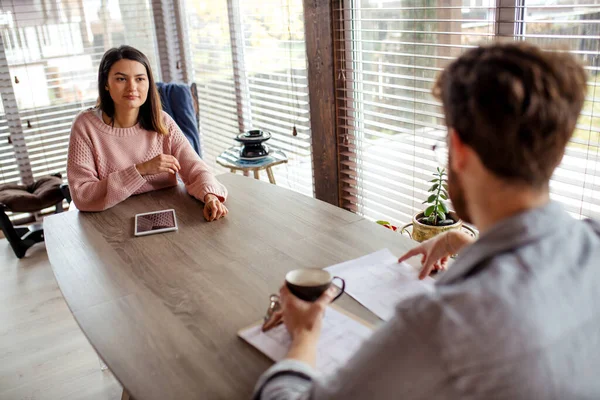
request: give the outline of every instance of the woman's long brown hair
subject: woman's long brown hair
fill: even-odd
[[[109,72],[113,64],[120,60],[125,59],[136,61],[140,63],[145,67],[149,82],[149,86],[147,98],[145,102],[140,108],[138,120],[142,128],[150,131],[154,131],[160,134],[168,135],[168,130],[162,119],[162,106],[148,58],[140,51],[130,46],[123,45],[117,48],[113,48],[109,50],[103,55],[98,72],[98,88],[99,96],[97,105],[109,118],[114,118],[115,108],[114,103],[107,89],[108,79]]]

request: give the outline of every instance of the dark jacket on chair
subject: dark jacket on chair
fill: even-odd
[[[194,150],[202,157],[202,151],[200,142],[198,125],[191,92],[189,87],[185,84],[173,83],[166,83],[158,82],[157,87],[160,94],[163,110],[172,117],[191,144]]]

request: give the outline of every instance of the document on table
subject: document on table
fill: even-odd
[[[398,263],[396,258],[387,248],[374,253],[346,262],[326,268],[332,275],[339,276],[346,281],[346,293],[354,298],[379,317],[386,321],[392,318],[396,305],[407,298],[434,290],[434,281],[430,276],[422,280],[418,279],[418,271],[407,263]]]
[[[345,364],[352,355],[357,351],[360,346],[372,333],[372,328],[355,318],[330,306],[326,310],[323,322],[322,333],[317,348],[317,359],[316,366],[319,371],[325,374],[330,374],[336,371],[340,366]],[[279,361],[285,358],[291,343],[291,338],[284,325],[280,325],[266,332],[261,332],[262,322],[242,330],[238,333],[240,337],[275,361]]]

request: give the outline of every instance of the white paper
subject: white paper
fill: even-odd
[[[330,374],[336,371],[340,366],[344,365],[360,346],[372,333],[372,329],[367,326],[328,306],[324,317],[322,331],[317,348],[317,359],[316,366],[319,371],[325,374]],[[274,361],[279,361],[285,358],[291,343],[291,337],[283,324],[263,333],[260,325],[254,326],[240,332],[239,336],[262,352]]]
[[[392,318],[394,314],[395,306],[402,301],[413,296],[434,290],[434,281],[430,276],[422,280],[418,279],[418,271],[407,263],[398,263],[396,258],[387,248],[377,252],[346,262],[326,268],[332,275],[339,276],[345,280],[346,284],[345,292],[354,298],[379,317],[386,321]]]

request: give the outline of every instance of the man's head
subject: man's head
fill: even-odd
[[[498,43],[469,50],[449,65],[440,75],[432,92],[442,102],[446,121],[449,131],[449,183],[451,196],[454,206],[461,217],[469,220],[465,185],[475,176],[483,177],[487,174],[506,185],[514,185],[527,189],[547,191],[550,178],[561,160],[566,146],[572,135],[586,95],[586,74],[581,65],[570,54],[563,52],[545,52],[529,43]]]

